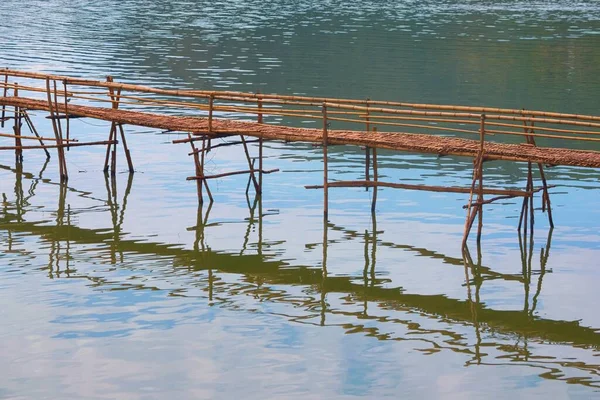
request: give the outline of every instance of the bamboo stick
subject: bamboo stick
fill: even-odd
[[[471,190],[469,187],[437,186],[396,183],[381,181],[376,182],[363,180],[357,180],[355,181],[332,181],[328,182],[328,188],[335,188],[360,187],[370,186],[368,187],[386,187],[410,190],[425,191],[448,193],[457,193],[468,194]],[[489,195],[510,195],[514,197],[526,197],[532,194],[526,191],[510,189],[485,189],[484,187],[483,193]],[[323,189],[324,185],[306,185],[304,189]]]
[[[30,140],[37,140],[39,141],[40,139],[50,141],[56,141],[56,138],[42,137],[35,136],[13,135],[15,134],[0,133],[0,137],[15,138]],[[68,142],[78,142],[78,140],[77,139],[73,139]]]
[[[212,175],[194,176],[186,178],[186,180],[202,180],[213,179],[231,176],[238,175],[247,174],[251,174],[259,171],[256,169],[249,169],[251,170],[246,170],[234,171],[216,174]],[[262,170],[262,174],[268,174],[280,171],[278,169],[271,169],[269,170]]]
[[[113,144],[113,142],[119,142],[117,141],[97,141],[95,142],[79,142],[67,144],[66,143],[62,144],[43,145],[22,145],[18,148],[24,150],[27,149],[42,149],[47,148],[45,149],[56,148],[63,148],[67,146],[76,147],[85,146],[102,145]],[[0,150],[13,150],[17,149],[17,146],[0,146]]]

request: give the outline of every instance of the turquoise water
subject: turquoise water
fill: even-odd
[[[263,199],[243,195],[247,177],[233,177],[212,182],[215,205],[199,209],[194,184],[184,179],[195,171],[186,146],[170,144],[179,135],[126,126],[137,172],[131,178],[121,157],[115,184],[102,174],[104,152],[99,148],[72,148],[67,155],[70,177],[66,191],[61,191],[55,157],[46,165],[43,153],[27,152],[21,169],[8,151],[0,157],[1,234],[0,273],[0,398],[288,398],[413,397],[426,398],[592,397],[600,395],[600,319],[597,314],[600,246],[599,171],[564,167],[547,168],[556,228],[550,231],[546,216],[538,208],[533,239],[516,234],[521,201],[509,200],[486,207],[481,250],[469,242],[475,266],[465,270],[460,250],[467,195],[384,189],[378,192],[377,218],[370,217],[371,190],[331,189],[329,222],[323,223],[322,192],[303,189],[322,180],[321,149],[305,144],[267,143],[265,167],[281,170],[266,177]],[[220,89],[436,103],[496,106],[598,114],[600,6],[594,1],[522,2],[338,2],[245,2],[33,1],[25,3],[5,0],[0,7],[5,23],[0,25],[0,66],[102,79],[109,73],[119,81],[200,89]],[[388,181],[467,186],[471,178],[471,160],[379,152],[380,172]],[[362,152],[347,147],[330,147],[330,179],[359,179],[364,169]],[[524,188],[526,165],[494,162],[485,168],[486,184],[496,187]],[[225,147],[211,153],[206,170],[218,173],[246,165],[240,148]],[[100,121],[78,120],[71,126],[76,137],[105,140],[110,126]],[[49,132],[49,123],[38,113],[33,118],[41,130]]]

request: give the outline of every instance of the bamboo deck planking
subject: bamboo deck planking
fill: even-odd
[[[300,142],[323,143],[323,133],[321,129],[303,128],[212,118],[212,129],[209,133],[209,118],[167,115],[92,106],[68,105],[68,115],[93,118],[122,124],[135,125],[165,130],[186,132],[194,134],[219,135],[244,135],[258,137],[268,140],[276,140]],[[476,158],[480,148],[480,141],[439,135],[392,132],[371,132],[348,130],[329,130],[327,141],[329,145],[348,145],[363,146],[401,151],[442,155],[461,156]],[[485,153],[485,160],[503,160],[558,165],[600,168],[600,152],[596,151],[549,147],[538,147],[527,144],[512,144],[486,141],[484,149]],[[30,110],[50,111],[47,101],[21,97],[0,97],[0,105],[12,106]],[[64,105],[56,104],[58,113],[65,113]]]

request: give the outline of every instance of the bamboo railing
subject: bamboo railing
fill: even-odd
[[[175,140],[174,143],[190,143],[196,166],[196,175],[187,179],[197,180],[200,202],[204,186],[212,202],[212,195],[206,183],[208,179],[247,173],[257,192],[261,191],[263,173],[275,172],[263,170],[263,134],[258,132],[259,154],[259,168],[255,169],[248,150],[248,142],[240,133],[241,141],[232,143],[242,144],[248,161],[248,170],[204,175],[204,154],[212,149],[210,138],[218,135],[227,136],[226,132],[219,133],[217,120],[230,119],[282,127],[313,124],[314,141],[323,145],[324,179],[322,185],[311,185],[306,188],[324,188],[324,215],[328,214],[328,189],[336,187],[393,187],[418,190],[447,191],[470,194],[464,241],[475,219],[479,215],[479,238],[482,224],[482,206],[498,199],[518,196],[524,198],[520,226],[525,220],[534,193],[542,191],[542,208],[547,211],[552,226],[549,194],[542,164],[537,163],[543,187],[534,190],[532,178],[532,162],[528,162],[528,179],[525,191],[483,188],[483,164],[486,160],[486,147],[489,142],[510,143],[521,141],[527,146],[537,146],[537,139],[550,151],[555,148],[576,150],[576,143],[584,143],[588,146],[600,141],[600,116],[506,108],[427,104],[361,99],[348,99],[225,91],[161,88],[116,82],[110,77],[103,81],[6,69],[0,71],[0,87],[4,97],[19,96],[47,101],[54,134],[53,139],[36,131],[27,110],[2,108],[0,124],[3,128],[7,121],[14,120],[14,133],[0,133],[0,137],[15,139],[15,146],[5,146],[0,149],[15,149],[17,160],[22,159],[22,149],[34,148],[57,149],[61,176],[67,178],[64,148],[89,145],[106,145],[105,171],[115,171],[117,143],[122,143],[130,172],[133,166],[122,124],[113,121],[107,141],[78,142],[70,137],[69,119],[77,116],[69,114],[69,107],[80,105],[123,111],[154,112],[163,115],[193,116],[207,118],[207,128],[188,132],[188,138]],[[471,188],[456,188],[384,182],[379,181],[376,148],[365,147],[365,180],[328,182],[327,148],[331,141],[333,122],[340,129],[381,137],[389,132],[402,135],[427,134],[433,142],[436,136],[455,136],[479,142],[477,154],[456,152],[455,155],[469,155],[475,159]],[[33,135],[25,135],[21,133],[23,119]],[[22,140],[36,140],[40,145],[24,146]],[[378,190],[374,190],[372,208],[374,212]],[[491,199],[483,199],[486,194],[499,196]],[[193,143],[200,140],[203,147],[197,148]],[[512,159],[501,156],[495,156],[497,160]],[[55,143],[47,146],[43,140]]]

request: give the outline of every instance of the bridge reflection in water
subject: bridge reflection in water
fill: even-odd
[[[4,193],[0,223],[0,228],[8,252],[18,253],[23,265],[43,249],[49,248],[47,266],[43,268],[50,278],[82,278],[90,281],[90,287],[105,290],[147,289],[164,290],[160,285],[170,286],[169,296],[195,296],[205,299],[211,305],[247,310],[255,301],[280,305],[286,312],[271,312],[296,323],[338,327],[348,333],[363,334],[377,340],[414,341],[414,349],[430,354],[447,350],[465,355],[465,365],[519,365],[534,368],[540,377],[600,388],[600,365],[591,362],[600,354],[600,333],[577,322],[547,319],[535,315],[545,276],[553,271],[547,269],[552,237],[552,229],[540,250],[539,265],[534,261],[533,225],[519,234],[521,274],[507,274],[482,264],[482,250],[478,246],[473,257],[467,247],[462,258],[452,257],[432,250],[380,240],[375,215],[370,229],[360,232],[324,220],[323,243],[306,243],[308,250],[322,249],[321,265],[295,265],[277,258],[270,249],[274,244],[263,239],[263,218],[277,211],[264,212],[261,197],[247,198],[248,211],[240,252],[224,252],[211,249],[208,230],[220,224],[211,220],[211,206],[198,209],[196,225],[187,229],[195,233],[195,241],[191,249],[179,245],[131,239],[122,228],[134,175],[129,175],[122,197],[118,195],[116,179],[106,176],[106,197],[73,188],[44,178],[44,167],[38,174],[26,173],[18,163],[16,169],[4,166],[0,168],[15,171],[14,196]],[[377,275],[377,251],[382,248],[401,250],[464,270],[464,299],[454,299],[442,293],[431,295],[409,293],[390,279]],[[328,251],[339,242],[328,237],[331,232],[343,233],[343,240],[361,243],[364,266],[360,275],[339,276],[328,273]],[[514,310],[493,309],[482,302],[480,292],[486,281],[500,280],[523,286],[522,308]],[[59,198],[51,220],[31,221],[26,217],[28,212],[36,210],[30,202],[42,185],[56,185],[59,189]],[[107,207],[111,216],[111,229],[85,229],[73,222],[80,213],[96,212]],[[118,275],[90,273],[78,270],[75,265],[91,261],[114,266],[120,271]],[[66,200],[67,193],[102,202],[100,207],[74,211]],[[153,284],[135,278],[146,263],[134,262],[139,256],[168,266],[151,270]],[[32,237],[46,245],[33,250],[23,241],[23,237]],[[131,271],[131,278],[122,278]]]

